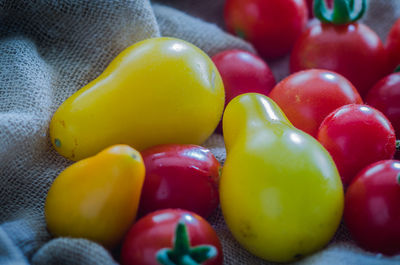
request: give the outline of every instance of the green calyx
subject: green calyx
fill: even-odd
[[[182,219],[177,225],[175,233],[174,245],[172,249],[165,248],[158,251],[156,255],[156,258],[159,263],[163,265],[199,265],[212,258],[216,257],[218,253],[217,249],[213,246],[209,245],[202,245],[194,247],[191,247],[186,226]]]
[[[396,151],[398,151],[399,153],[400,149],[400,140],[396,140]]]
[[[394,73],[400,72],[400,65],[399,65],[395,68]]]
[[[360,19],[364,14],[367,8],[367,0],[361,0],[361,8],[357,11],[355,7],[355,0],[334,0],[334,4],[332,9],[330,11],[327,7],[325,0],[314,0],[314,4],[313,7],[315,16],[321,21],[325,23],[329,23],[337,25],[342,25],[351,23],[356,21]]]

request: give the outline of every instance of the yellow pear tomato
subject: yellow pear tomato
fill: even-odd
[[[223,119],[223,128],[227,150],[227,156],[220,182],[220,196],[221,208],[227,224],[235,238],[248,250],[255,255],[270,261],[281,262],[292,261],[314,252],[325,246],[333,236],[341,220],[343,208],[343,190],[341,181],[334,162],[327,151],[311,136],[293,127],[279,107],[268,97],[253,93],[238,96],[228,104]]]
[[[145,167],[140,153],[126,145],[114,145],[94,156],[80,161],[66,168],[54,181],[48,193],[45,204],[45,215],[49,231],[56,236],[64,236],[86,238],[97,242],[111,248],[117,245],[130,227],[136,217],[140,196],[145,174]]]
[[[50,132],[51,140],[55,148],[61,155],[76,161],[95,154],[105,147],[115,144],[127,144],[139,150],[155,145],[170,143],[193,144],[200,144],[210,136],[216,127],[221,117],[224,105],[224,89],[222,81],[217,69],[211,60],[203,51],[191,44],[179,39],[162,37],[144,40],[133,45],[117,56],[100,76],[78,91],[65,101],[54,114],[50,124]]]

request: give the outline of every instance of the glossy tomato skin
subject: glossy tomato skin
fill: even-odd
[[[344,185],[347,185],[356,175],[361,170],[368,165],[377,161],[393,158],[396,148],[396,140],[394,130],[388,119],[379,111],[367,105],[353,104],[348,104],[337,109],[327,116],[321,124],[318,132],[317,139],[329,152],[335,162],[338,169]]]
[[[224,137],[227,154],[221,178],[220,193],[221,209],[228,227],[239,243],[254,255],[272,262],[290,262],[317,251],[325,246],[333,236],[340,223],[343,209],[343,187],[334,162],[327,151],[311,136],[293,127],[279,107],[271,98],[255,93],[249,93],[237,97],[228,104],[223,119]]]
[[[94,154],[111,145],[123,143],[131,146],[140,151],[154,145],[170,143],[191,144],[201,144],[213,133],[221,118],[224,105],[224,87],[218,71],[208,55],[191,43],[176,38],[158,37],[144,40],[136,43],[124,50],[115,58],[101,75],[79,90],[66,100],[58,109],[53,116],[49,126],[50,139],[56,151],[67,158],[77,161]]]
[[[359,245],[370,251],[382,253],[388,255],[400,254],[400,184],[399,180],[400,170],[400,161],[394,160],[387,160],[377,162],[369,166],[359,173],[348,188],[345,199],[345,206],[344,219],[351,234]]]
[[[140,196],[145,176],[145,168],[142,157],[138,151],[127,145],[114,145],[103,150],[96,155],[73,164],[60,173],[51,186],[46,198],[44,212],[48,231],[55,236],[79,238],[85,238],[97,242],[110,249],[118,245],[136,218]]]
[[[397,138],[400,139],[400,73],[394,73],[389,75],[378,82],[368,93],[366,99],[366,103],[381,111],[390,121],[396,133]]]
[[[262,94],[267,96],[268,94],[276,84],[275,78],[272,72],[266,62],[256,55],[243,50],[226,50],[213,56],[212,59],[218,70],[222,78],[225,90],[225,106],[235,97],[241,94],[253,92]],[[221,122],[217,128],[218,133],[222,131]]]
[[[159,265],[155,257],[156,253],[163,248],[172,248],[175,230],[177,223],[183,219],[188,231],[191,246],[203,245],[204,244],[211,245],[217,248],[218,254],[216,257],[205,262],[204,265],[221,265],[223,261],[222,247],[218,238],[215,232],[211,226],[206,220],[192,212],[176,209],[165,209],[151,213],[140,219],[132,226],[126,236],[122,247],[121,256],[122,265]]]
[[[225,106],[235,97],[241,94],[252,92],[268,95],[268,94],[275,85],[276,83],[274,76],[268,65],[259,56],[243,50],[227,50],[214,55],[212,59],[218,70],[223,80],[225,91]]]
[[[331,71],[314,69],[297,72],[289,76],[276,85],[268,96],[275,101],[283,111],[292,124],[299,129],[305,131],[316,138],[319,126],[326,116],[339,107],[345,105],[353,103],[362,104],[362,99],[354,86],[344,77]]]
[[[217,208],[219,201],[218,185],[221,166],[210,150],[200,146],[194,145],[186,145],[170,144],[168,145],[161,145],[152,147],[142,151],[142,155],[146,170],[146,176],[143,186],[139,209],[141,215],[160,209],[171,208],[179,208],[192,211],[206,218]]]
[[[224,15],[225,21],[228,31],[237,35],[252,43],[261,56],[267,58],[276,58],[284,55],[290,51],[294,43],[304,30],[307,23],[308,15],[307,6],[304,0],[228,0],[225,2]]]
[[[374,84],[387,74],[387,54],[383,44],[378,35],[368,27],[363,24],[355,23],[344,25],[337,25],[316,23],[306,31],[302,35],[296,42],[292,51],[290,62],[290,69],[292,73],[306,69],[317,68],[330,70],[339,73],[348,79],[357,89],[362,97],[371,89]]]
[[[400,66],[400,17],[394,24],[389,32],[387,39],[386,46],[387,49],[389,54],[389,66],[391,71],[393,71],[399,64]]]

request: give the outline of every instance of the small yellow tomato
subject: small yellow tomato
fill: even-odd
[[[164,37],[144,40],[133,45],[125,50],[113,60],[106,70],[97,78],[68,98],[59,108],[54,115],[50,124],[50,132],[51,140],[56,150],[62,155],[75,161],[93,155],[108,146],[121,143],[130,145],[138,150],[142,150],[151,146],[170,143],[191,144],[201,144],[210,136],[216,127],[221,117],[224,105],[224,90],[222,80],[215,66],[211,60],[203,51],[191,44],[182,40]]]
[[[145,167],[140,153],[126,145],[114,145],[94,156],[80,161],[65,169],[55,180],[48,193],[45,204],[45,215],[48,228],[51,233],[56,236],[66,236],[90,239],[110,248],[118,244],[133,222],[136,216],[140,196],[145,174]]]
[[[270,98],[253,93],[238,96],[227,105],[223,120],[223,128],[227,152],[227,156],[220,182],[220,196],[221,208],[227,224],[235,238],[248,250],[255,255],[269,261],[280,262],[292,261],[317,251],[326,245],[333,236],[340,223],[343,210],[343,190],[341,181],[334,162],[327,151],[311,136],[293,127],[279,107]]]

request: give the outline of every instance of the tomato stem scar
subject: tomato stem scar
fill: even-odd
[[[247,38],[246,37],[245,32],[244,31],[240,29],[236,29],[235,32],[237,36],[243,39]]]

